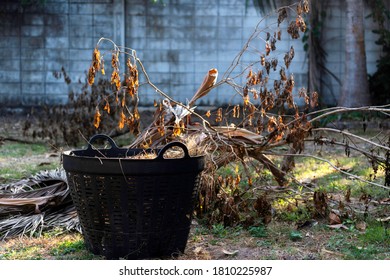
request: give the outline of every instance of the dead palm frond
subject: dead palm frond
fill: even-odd
[[[39,235],[45,230],[55,228],[59,228],[65,230],[74,230],[81,231],[78,218],[77,213],[71,199],[69,190],[64,170],[51,170],[49,171],[43,171],[29,178],[12,183],[0,185],[0,239],[3,239],[14,236],[31,235]]]

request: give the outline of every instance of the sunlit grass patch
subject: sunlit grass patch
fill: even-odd
[[[5,143],[7,144],[0,145],[0,158],[18,158],[26,156],[39,155],[46,153],[48,150],[47,146],[43,144],[34,144],[14,143]]]
[[[381,168],[375,173],[367,159],[361,156],[348,157],[336,153],[328,157],[329,162],[341,170],[341,172],[332,167],[328,162],[323,161],[312,158],[297,158],[293,174],[297,180],[303,183],[309,183],[314,186],[325,190],[328,192],[335,192],[344,191],[351,189],[351,194],[357,196],[364,192],[369,192],[381,196],[386,195],[386,193],[383,189],[372,186],[369,183],[358,180],[360,178],[364,180],[383,184],[384,180],[384,170]],[[349,175],[345,173],[351,173]]]
[[[14,180],[18,180],[35,174],[42,170],[46,170],[55,169],[60,167],[60,161],[59,157],[46,157],[45,154],[49,153],[50,149],[44,144],[30,144],[6,142],[0,145],[0,182],[5,183]]]
[[[78,233],[71,233],[67,234],[56,235],[46,234],[44,236],[32,238],[24,237],[11,239],[7,241],[0,242],[0,260],[30,260],[43,259],[47,260],[52,259],[102,259],[102,257],[91,253],[86,249],[82,235]]]
[[[331,230],[333,234],[331,235],[326,244],[325,248],[331,251],[339,253],[343,259],[357,259],[355,260],[368,259],[372,260],[379,259],[388,259],[390,256],[390,229],[384,224],[382,224],[372,219],[367,219],[366,229],[362,230],[358,230],[353,223],[347,225],[349,229]]]

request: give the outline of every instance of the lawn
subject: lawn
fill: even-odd
[[[272,219],[268,224],[256,223],[248,225],[238,223],[233,226],[225,226],[221,223],[208,220],[204,217],[194,219],[185,253],[174,257],[181,259],[270,259],[274,260],[285,259],[390,259],[390,229],[388,221],[379,220],[390,216],[389,191],[357,180],[356,176],[375,182],[383,183],[385,173],[381,168],[374,174],[370,163],[363,157],[353,153],[348,157],[343,149],[307,145],[305,153],[323,157],[339,168],[353,174],[354,178],[336,171],[326,162],[311,158],[297,157],[293,173],[297,181],[291,181],[285,192],[271,191],[276,184],[268,170],[250,170],[256,173],[256,178],[252,184],[254,190],[264,191],[264,186],[270,187],[269,197],[272,203]],[[0,242],[0,260],[17,259],[101,259],[102,257],[91,254],[85,247],[81,233],[56,228],[38,235],[10,238]],[[4,184],[33,175],[40,170],[61,168],[60,152],[55,152],[43,144],[22,144],[11,142],[4,142],[0,147],[0,183]],[[312,192],[324,192],[328,198],[329,214],[321,217],[313,215],[314,201]],[[232,176],[243,173],[242,165],[232,164],[219,171],[222,176]],[[243,176],[239,188],[246,189],[248,183]],[[339,222],[332,221],[330,212],[335,214]]]

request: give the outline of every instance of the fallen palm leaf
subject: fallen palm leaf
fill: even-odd
[[[39,235],[45,230],[56,228],[61,228],[65,230],[76,230],[81,232],[81,229],[76,211],[70,196],[65,174],[63,170],[54,170],[50,171],[43,171],[29,178],[10,184],[0,185],[0,240],[15,236],[32,235]]]

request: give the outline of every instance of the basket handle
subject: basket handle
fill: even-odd
[[[184,157],[182,158],[190,158],[189,152],[187,146],[184,144],[180,142],[172,142],[167,144],[160,150],[156,159],[158,159],[160,160],[165,158],[163,157],[166,151],[173,147],[179,147],[183,150],[184,154]]]
[[[119,150],[119,149],[114,140],[110,137],[104,134],[97,134],[93,136],[89,139],[87,150],[93,150],[92,143],[96,141],[97,140],[101,139],[103,140],[107,140],[111,146],[111,150]]]

